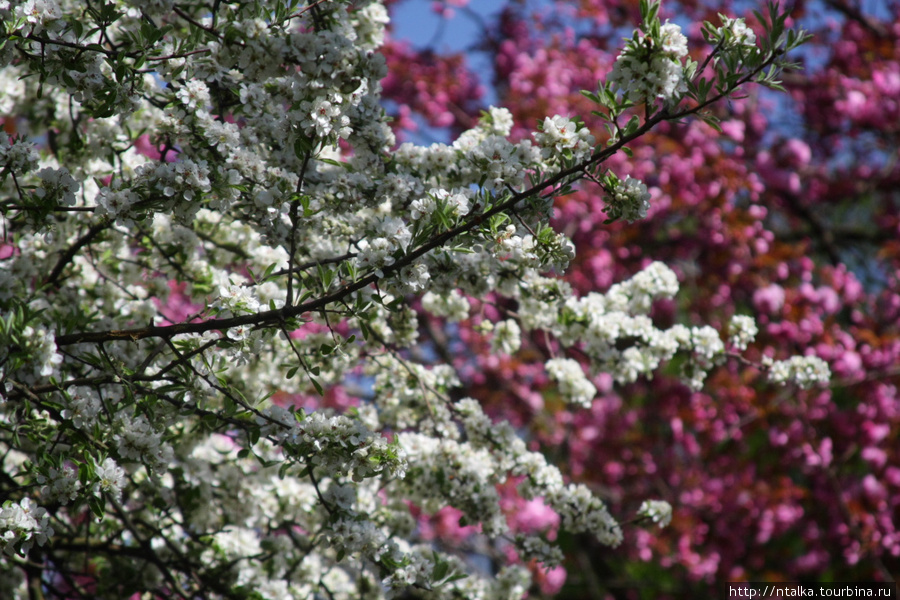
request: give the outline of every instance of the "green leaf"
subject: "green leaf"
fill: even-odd
[[[449,572],[450,566],[447,562],[440,561],[435,563],[432,574],[432,581],[438,581],[443,580]]]
[[[302,136],[298,136],[294,143],[295,156],[299,159],[303,160],[306,156],[312,149],[312,145],[309,140]]]
[[[86,486],[93,478],[93,470],[91,465],[87,462],[79,464],[79,480],[82,485]]]
[[[263,273],[261,277],[261,281],[265,281],[271,276],[275,269],[278,263],[273,263],[268,265]]]
[[[105,515],[105,502],[103,498],[91,497],[88,501],[89,506],[91,510],[98,519],[102,519]]]
[[[629,120],[625,127],[624,132],[625,137],[631,135],[639,129],[640,125],[640,119],[637,115],[633,115]]]

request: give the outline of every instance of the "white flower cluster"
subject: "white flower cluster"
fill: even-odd
[[[613,284],[604,296],[605,309],[609,311],[619,311],[634,314],[645,314],[649,312],[654,301],[662,299],[672,299],[679,292],[679,283],[676,275],[668,266],[658,261],[654,261],[630,278],[624,282]]]
[[[93,486],[92,491],[96,497],[105,492],[120,502],[125,481],[125,471],[111,458],[106,458],[103,462],[95,468],[96,481]]]
[[[393,311],[380,304],[371,312],[372,319],[368,326],[386,343],[398,345],[402,347],[411,347],[417,342],[419,332],[417,312],[407,305]],[[384,294],[382,298],[383,303],[389,305],[397,299],[393,294]],[[393,286],[401,289],[404,287],[404,283],[395,279],[389,283]]]
[[[504,189],[506,185],[519,186],[525,181],[527,170],[538,164],[541,154],[539,149],[531,145],[530,140],[523,140],[516,144],[498,135],[492,135],[468,149],[467,158],[474,171],[482,174],[486,179],[484,188],[489,190]]]
[[[210,178],[211,172],[206,160],[194,161],[188,158],[171,163],[145,163],[134,168],[134,179],[115,178],[109,186],[100,190],[95,198],[97,214],[115,217],[128,225],[131,210],[140,205],[157,210],[167,209],[183,223],[189,223],[202,206],[200,199],[212,189]]]
[[[681,59],[687,55],[687,38],[682,34],[679,25],[666,22],[660,28],[659,40],[644,35],[627,41],[626,47],[618,56],[612,72],[607,81],[624,92],[626,98],[635,102],[649,102],[658,97],[668,102],[676,99],[687,90]]]
[[[54,503],[67,504],[75,500],[82,486],[77,473],[71,466],[66,465],[61,468],[53,467],[49,468],[46,476],[42,475],[38,476],[37,481],[42,484],[41,491],[41,499],[47,503]]]
[[[397,429],[403,429],[414,426],[426,415],[431,416],[432,427],[442,435],[452,438],[456,438],[456,431],[441,397],[449,389],[460,385],[459,379],[451,366],[442,364],[429,368],[419,364],[406,362],[392,357],[379,358],[375,365],[374,396],[381,423]]]
[[[647,315],[655,299],[672,297],[678,288],[677,279],[672,271],[660,263],[653,263],[630,280],[614,286],[605,294],[591,293],[581,298],[569,298],[558,310],[558,323],[552,327],[559,330],[559,337],[567,345],[582,344],[587,353],[593,360],[596,369],[609,371],[619,383],[634,382],[638,376],[650,376],[661,362],[671,359],[679,349],[694,351],[694,337],[698,338],[697,350],[703,354],[715,354],[715,347],[708,347],[709,338],[698,328],[692,329],[679,325],[665,331],[655,328]]]
[[[591,372],[606,371],[619,383],[630,383],[641,377],[651,377],[660,364],[671,359],[681,351],[688,359],[683,366],[682,381],[693,390],[701,389],[708,372],[725,360],[725,345],[719,332],[710,326],[688,327],[678,324],[666,330],[656,328],[648,315],[655,300],[674,297],[678,290],[678,281],[673,271],[656,261],[627,281],[612,286],[606,294],[592,293],[580,298],[571,296],[571,291],[552,280],[544,280],[543,291],[539,279],[530,279],[526,294],[520,286],[508,289],[519,300],[518,321],[527,329],[542,329],[552,332],[564,346],[579,346],[591,359]],[[827,370],[815,359],[795,358],[776,368],[773,381],[795,380],[809,386],[814,381],[827,381]],[[731,325],[732,343],[736,347],[754,337],[756,329],[752,319],[740,317]],[[571,388],[578,379],[575,368],[563,368],[564,362],[548,363],[548,371],[555,379],[567,381],[565,395],[574,393]],[[574,394],[582,400],[585,394]]]
[[[0,113],[16,115],[42,147],[51,129],[63,151],[39,160],[34,144],[0,133],[0,183],[6,198],[27,200],[55,210],[21,211],[14,201],[0,218],[4,241],[0,286],[3,327],[0,349],[0,424],[29,433],[19,448],[2,441],[9,499],[0,510],[0,543],[6,553],[24,553],[56,531],[70,555],[46,564],[41,581],[58,579],[57,565],[82,565],[73,536],[134,542],[127,515],[108,508],[118,500],[153,524],[139,559],[126,554],[114,558],[149,581],[141,594],[177,585],[182,596],[204,595],[215,576],[216,593],[255,594],[267,599],[386,597],[414,586],[441,596],[489,600],[519,599],[530,587],[529,570],[520,564],[483,577],[465,562],[423,543],[416,512],[455,506],[482,541],[552,567],[562,559],[558,545],[537,535],[511,537],[497,486],[515,479],[525,500],[541,499],[571,532],[588,532],[614,547],[623,535],[603,501],[528,446],[509,422],[493,423],[474,399],[451,401],[460,379],[427,342],[417,346],[424,311],[453,322],[468,319],[476,298],[485,311],[475,316],[495,353],[517,353],[527,334],[539,328],[588,354],[590,365],[566,358],[548,360],[546,370],[567,400],[586,407],[597,393],[591,378],[604,369],[622,383],[647,375],[678,352],[687,355],[687,379],[694,388],[725,353],[718,333],[707,327],[657,329],[648,316],[654,301],[677,293],[675,273],[657,263],[605,293],[576,298],[567,283],[547,274],[564,270],[575,255],[570,239],[550,227],[554,194],[582,174],[531,190],[593,155],[595,140],[578,118],[547,117],[530,139],[511,142],[512,114],[494,107],[452,144],[397,145],[378,96],[387,70],[378,49],[389,14],[380,2],[325,3],[289,14],[269,2],[225,2],[214,16],[199,4],[141,0],[100,17],[73,0],[0,0],[1,17],[17,31],[0,50]],[[685,40],[677,26],[666,24],[624,50],[612,78],[631,100],[673,99],[681,91]],[[649,192],[641,182],[608,178],[612,215],[631,220],[647,215]],[[810,360],[771,365],[775,379],[821,377],[821,368]],[[99,597],[121,596],[116,578],[91,578]],[[742,48],[754,39],[739,22],[725,23]],[[641,511],[661,524],[669,519],[664,505],[650,503]],[[753,336],[746,321],[731,331],[735,348]],[[423,253],[419,249],[465,223],[464,231]],[[271,314],[287,302],[287,280],[292,282],[294,309]],[[368,287],[358,283],[387,271],[392,275]],[[510,316],[492,326],[493,304]],[[85,502],[97,518],[83,519]],[[64,28],[82,24],[78,37]]]
[[[335,523],[329,532],[329,536],[332,542],[337,548],[349,553],[359,553],[371,556],[376,560],[380,559],[386,554],[393,554],[397,549],[395,544],[391,544],[388,533],[382,528],[378,527],[370,521],[351,518],[342,518]]]
[[[31,357],[30,368],[24,366],[20,376],[23,381],[31,383],[40,379],[58,375],[58,369],[63,361],[63,356],[58,352],[55,341],[55,333],[41,326],[35,327],[29,325],[23,330],[22,335]],[[0,350],[0,357],[4,352]]]
[[[382,46],[384,39],[384,33],[386,26],[390,20],[387,8],[381,4],[376,2],[372,2],[357,11],[356,16],[358,20],[357,32],[358,38],[357,43],[361,48],[374,50]]]
[[[84,386],[73,386],[67,389],[66,400],[66,408],[60,412],[63,419],[71,420],[73,425],[79,429],[90,430],[97,422],[97,418],[100,413],[102,407],[100,399],[96,393],[92,388]]]
[[[259,311],[261,306],[254,287],[243,285],[229,281],[228,285],[221,285],[218,290],[218,298],[209,306],[220,310],[223,318],[242,314],[255,313]]]
[[[49,524],[50,517],[45,508],[38,506],[32,499],[25,497],[19,503],[15,503],[10,500],[5,501],[0,509],[0,547],[5,554],[12,555],[18,551],[21,555],[26,555],[36,541],[38,545],[44,545],[49,537],[53,536],[54,530]]]
[[[566,235],[554,233],[549,237],[536,236],[524,228],[510,224],[506,226],[492,242],[490,246],[492,253],[497,260],[503,262],[513,261],[523,266],[540,271],[552,271],[556,273],[563,273],[575,256],[575,246]]]
[[[623,539],[620,526],[610,514],[604,503],[582,484],[565,484],[561,473],[557,467],[548,464],[545,457],[539,452],[530,452],[508,422],[493,423],[483,412],[480,405],[472,399],[463,399],[455,405],[456,411],[462,416],[469,445],[480,450],[488,451],[488,455],[480,454],[484,469],[498,469],[503,472],[496,476],[504,480],[508,469],[511,475],[526,477],[519,486],[520,495],[529,500],[542,496],[545,503],[561,517],[562,524],[568,531],[591,533],[604,545],[617,546]],[[462,449],[467,444],[458,444]]]
[[[434,572],[435,562],[420,553],[407,556],[409,563],[399,567],[382,580],[382,584],[389,591],[406,589],[411,586],[424,587],[429,587],[432,582],[432,573]]]
[[[588,409],[597,393],[596,387],[587,379],[581,366],[578,362],[572,359],[554,358],[546,362],[545,368],[550,377],[559,383],[560,393],[571,403]]]
[[[301,109],[307,111],[308,116],[301,119],[300,123],[311,137],[316,137],[326,138],[334,132],[342,139],[348,138],[351,132],[349,115],[343,114],[342,107],[343,100],[341,95],[332,93],[326,96],[317,98],[311,101],[304,101],[301,105]]]
[[[198,80],[189,80],[175,92],[175,97],[183,106],[186,110],[185,115],[191,113],[197,116],[197,112],[205,112],[210,108],[211,99],[208,87],[205,82]]]
[[[484,127],[488,128],[491,134],[505,137],[509,135],[514,125],[514,121],[512,113],[507,108],[490,106],[487,112]]]
[[[70,174],[67,168],[52,169],[48,167],[40,170],[37,174],[41,182],[41,187],[34,191],[36,196],[46,202],[56,201],[63,206],[74,206],[76,202],[75,192],[77,192],[80,186]]]
[[[723,48],[727,49],[735,47],[756,48],[756,36],[752,29],[747,26],[744,18],[735,18],[723,17],[722,22],[722,26],[717,29],[718,39],[721,41]]]
[[[39,158],[34,144],[21,138],[12,139],[5,133],[0,133],[0,164],[4,167],[0,172],[4,172],[4,180],[6,176],[5,170],[19,174],[30,172],[38,165]]]
[[[427,289],[430,281],[430,274],[426,265],[420,262],[403,267],[400,271],[394,283],[402,294],[413,294],[421,292]]]
[[[522,334],[521,329],[516,321],[512,319],[506,319],[496,324],[493,330],[493,336],[491,340],[491,347],[493,352],[498,353],[502,353],[511,355],[518,351],[521,346],[521,338]]]
[[[149,164],[143,165],[136,170],[135,175],[138,181],[145,180],[147,186],[168,198],[183,200],[175,206],[174,215],[184,218],[195,213],[200,207],[199,203],[190,202],[210,190],[211,186],[209,178],[210,170],[205,160],[196,161],[186,158],[173,163]]]
[[[518,548],[521,548],[522,558],[526,560],[535,560],[541,563],[544,568],[552,568],[562,564],[564,557],[562,551],[558,546],[552,545],[542,538],[538,536],[528,536],[520,534],[516,540]]]
[[[618,546],[623,541],[623,534],[620,526],[610,514],[606,506],[601,499],[594,495],[586,485],[580,484],[568,484],[568,486],[551,489],[544,497],[545,502],[559,514],[562,527],[568,531],[575,532],[585,532],[593,535],[603,544],[612,547]]]
[[[729,341],[735,350],[742,351],[746,350],[749,344],[753,342],[758,332],[758,328],[753,317],[745,315],[734,315],[730,320],[728,329],[729,333]]]
[[[396,217],[384,217],[376,222],[372,228],[372,235],[361,240],[357,244],[359,251],[356,261],[358,267],[363,268],[375,267],[379,277],[383,277],[382,267],[392,265],[395,261],[395,253],[399,251],[405,251],[412,239],[412,233],[405,222],[401,219]]]
[[[13,14],[18,19],[24,19],[32,33],[38,34],[47,26],[51,23],[62,18],[62,12],[58,3],[54,0],[27,0],[14,8]]]
[[[662,528],[670,524],[672,516],[672,507],[668,502],[659,500],[644,500],[637,513],[639,517],[648,518],[659,525]]]
[[[596,140],[587,128],[575,121],[556,114],[552,119],[547,116],[544,120],[540,131],[533,134],[537,143],[541,148],[542,156],[546,159],[559,156],[570,157],[576,161],[582,160],[590,156]]]
[[[319,412],[311,413],[298,422],[295,414],[279,406],[272,406],[263,411],[264,418],[259,418],[263,434],[278,440],[296,456],[303,457],[310,454],[313,464],[336,476],[352,475],[356,481],[379,474],[403,478],[408,463],[399,448],[390,445],[384,437],[375,434],[359,420],[343,416],[327,416]]]
[[[611,194],[607,199],[605,211],[611,220],[623,219],[630,222],[645,218],[650,207],[649,201],[651,197],[645,184],[640,181],[629,176],[623,180],[618,180]]]
[[[507,114],[495,108],[474,128],[465,132],[450,146],[437,143],[425,148],[408,143],[402,144],[394,153],[395,160],[408,172],[416,174],[431,187],[436,188],[461,190],[469,196],[469,184],[474,181],[484,181],[483,186],[485,190],[507,189],[507,185],[515,188],[527,182],[529,171],[539,168],[550,170],[556,169],[542,160],[541,150],[526,139],[516,143],[511,142],[498,132],[506,129]],[[417,208],[416,217],[423,211]],[[578,140],[568,139],[574,144]],[[495,126],[494,120],[501,124]],[[589,133],[584,130],[583,137]]]
[[[817,385],[825,385],[830,381],[831,373],[828,364],[820,358],[815,356],[793,356],[787,360],[781,361],[774,361],[769,357],[764,357],[763,364],[769,371],[769,381],[778,384],[794,383],[802,388],[807,389]]]
[[[471,307],[467,298],[460,293],[458,289],[451,289],[449,292],[441,294],[430,291],[425,293],[422,298],[422,306],[428,312],[437,316],[444,317],[450,322],[458,322],[468,318],[469,312]]]
[[[413,201],[411,208],[411,220],[428,219],[438,210],[443,208],[442,213],[451,218],[455,218],[467,215],[470,209],[470,191],[459,189],[449,191],[442,189],[431,189],[426,197]]]
[[[134,191],[129,188],[121,188],[122,184],[119,180],[115,180],[111,186],[103,188],[95,197],[96,205],[95,212],[99,215],[108,215],[111,217],[116,218],[127,213],[131,206],[137,203],[141,199]]]
[[[514,143],[507,139],[512,126],[512,117],[508,110],[491,107],[474,128],[462,133],[452,145],[435,144],[426,150],[433,154],[430,162],[438,169],[431,171],[436,175],[442,171],[444,176],[450,175],[453,183],[467,190],[469,181],[483,181],[484,190],[504,189],[508,186],[517,187],[526,182],[528,171],[542,165],[542,151],[527,139]],[[412,159],[420,150],[405,143],[400,149]]]
[[[406,452],[410,466],[409,474],[403,486],[409,500],[421,505],[427,512],[435,512],[446,503],[462,511],[471,523],[481,523],[483,532],[493,538],[508,531],[508,525],[501,509],[496,485],[506,480],[506,473],[499,469],[497,463],[489,450],[474,447],[470,444],[450,439],[441,439],[417,433],[403,432],[398,435],[399,442]],[[448,464],[453,467],[451,472],[446,468]]]
[[[497,254],[505,260],[512,260],[530,267],[536,268],[540,266],[539,245],[533,235],[519,230],[515,225],[508,225],[498,238],[495,248]]]
[[[219,554],[225,559],[232,560],[248,555],[256,554],[261,552],[261,546],[258,537],[253,530],[237,526],[226,526],[222,531],[217,533],[214,537],[214,547]]]
[[[163,470],[171,460],[173,452],[171,447],[162,441],[162,432],[153,427],[144,415],[130,416],[121,412],[117,422],[118,432],[113,436],[120,457],[127,461],[140,462],[155,470]]]

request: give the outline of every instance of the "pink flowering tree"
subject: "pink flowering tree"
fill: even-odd
[[[614,552],[577,537],[564,540],[573,553],[564,570],[534,572],[546,590],[565,587],[576,598],[591,590],[599,597],[659,581],[652,594],[702,598],[712,582],[757,580],[890,579],[900,565],[900,439],[898,383],[900,294],[897,192],[900,176],[897,160],[900,81],[900,5],[891,1],[868,13],[855,2],[794,2],[789,21],[812,30],[813,38],[799,57],[805,68],[784,77],[788,98],[750,88],[745,99],[711,108],[718,125],[700,120],[661,125],[606,163],[618,174],[644,181],[650,195],[647,219],[607,223],[610,212],[603,193],[590,186],[557,201],[552,222],[575,242],[576,256],[563,279],[579,294],[605,290],[658,260],[672,267],[682,288],[676,298],[657,302],[650,313],[655,324],[710,323],[720,330],[737,327],[728,347],[756,363],[810,351],[827,360],[835,376],[830,388],[805,391],[764,385],[739,360],[713,371],[699,390],[683,383],[676,360],[648,379],[634,379],[603,369],[590,380],[598,395],[589,408],[573,410],[562,402],[553,372],[537,365],[562,351],[540,331],[500,353],[483,323],[512,316],[521,308],[494,297],[473,298],[474,313],[449,340],[438,325],[426,327],[436,345],[461,344],[467,349],[454,357],[468,394],[482,401],[490,415],[514,422],[574,480],[588,484],[622,512],[652,496],[670,501],[674,508],[671,528],[640,528]],[[483,41],[470,51],[487,55],[494,72],[477,74],[514,116],[513,137],[527,137],[529,127],[547,114],[579,114],[595,132],[606,124],[603,115],[591,116],[591,99],[574,94],[611,70],[627,88],[620,42],[638,8],[630,2],[507,3],[488,19],[458,6],[454,16],[483,29]],[[435,79],[410,97],[391,97],[402,106],[401,128],[426,104],[431,109],[418,120],[454,131],[466,127],[472,116],[458,117],[454,80],[472,88],[472,74],[443,77],[437,47],[420,54]],[[755,44],[760,22],[738,4],[666,3],[665,16],[684,24],[691,56],[702,62],[700,21],[721,12],[746,18],[725,44]],[[521,527],[557,531],[551,510],[534,519],[534,507],[512,501],[515,514],[529,515]],[[567,353],[584,366],[597,364],[595,355]],[[407,58],[401,68],[412,72],[419,68]],[[633,91],[640,94],[640,78],[631,78]]]
[[[755,88],[779,89],[807,36],[774,5],[748,19],[710,15],[710,22],[675,24],[647,0],[629,15],[628,38],[568,83],[545,78],[521,116],[493,106],[476,115],[478,79],[462,72],[463,56],[431,61],[407,44],[385,44],[388,9],[371,1],[121,2],[0,1],[0,208],[0,596],[15,598],[379,598],[412,596],[514,599],[560,588],[567,559],[600,579],[586,583],[601,591],[639,572],[641,561],[659,554],[655,570],[677,563],[697,579],[743,568],[736,533],[702,522],[719,511],[752,524],[760,544],[779,539],[805,516],[799,503],[831,480],[852,519],[856,470],[886,456],[878,415],[831,404],[829,359],[845,385],[868,384],[872,365],[834,354],[834,341],[844,330],[842,306],[867,294],[847,268],[822,269],[789,238],[779,242],[763,220],[788,196],[768,196],[794,185],[787,160],[812,165],[799,142],[760,157],[758,180],[732,160],[739,137],[753,139]],[[434,126],[451,128],[454,140],[425,146],[397,142],[382,104],[382,90],[391,90],[402,127],[427,110]],[[534,21],[507,10],[501,24],[523,34],[491,37],[512,71]],[[748,261],[783,247],[781,259],[732,269],[723,223],[753,242]],[[796,533],[797,545],[836,535],[870,544],[885,511],[851,529]],[[872,437],[858,457],[841,448],[848,431],[848,409]],[[790,450],[801,468],[764,465],[765,443]],[[861,498],[889,503],[885,476],[860,480]],[[534,56],[579,64],[563,35],[555,51]],[[733,144],[713,133],[719,121],[731,134]],[[566,89],[566,107],[544,96]],[[655,532],[672,522],[670,538]],[[715,293],[697,295],[718,279]]]

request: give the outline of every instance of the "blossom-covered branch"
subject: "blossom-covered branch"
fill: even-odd
[[[695,390],[729,357],[720,331],[709,325],[663,327],[649,316],[654,306],[679,292],[677,274],[658,261],[603,293],[576,294],[559,276],[576,256],[573,243],[550,225],[555,205],[581,181],[600,185],[609,222],[646,218],[653,195],[635,176],[619,178],[608,165],[656,128],[708,110],[750,82],[776,87],[788,53],[805,39],[785,28],[786,16],[772,7],[759,41],[740,19],[707,26],[708,59],[697,69],[678,26],[660,21],[658,3],[642,2],[642,28],[627,43],[611,75],[586,94],[609,127],[602,143],[579,116],[544,116],[530,136],[513,141],[511,112],[492,107],[452,144],[398,144],[380,101],[387,10],[379,2],[216,2],[212,7],[173,1],[80,6],[75,0],[31,0],[19,5],[0,3],[5,133],[0,141],[0,184],[11,201],[3,204],[0,285],[0,446],[4,452],[0,545],[6,556],[0,590],[19,595],[28,585],[56,598],[153,596],[245,598],[379,597],[428,591],[443,597],[519,598],[531,584],[527,560],[555,568],[564,556],[550,535],[513,528],[505,494],[544,506],[563,528],[616,548],[627,535],[602,496],[566,475],[504,420],[492,420],[476,400],[459,395],[460,374],[418,339],[420,318],[467,319],[476,297],[510,305],[503,319],[483,325],[497,351],[514,354],[528,335],[543,334],[554,355],[538,365],[568,405],[591,408],[604,372],[622,386],[676,363],[683,383]],[[434,545],[414,526],[415,513],[459,510],[459,527],[474,527],[497,571],[485,576],[466,554]],[[770,372],[771,381],[809,386],[828,381],[828,365],[812,356],[749,363]],[[744,352],[757,330],[748,316],[728,330],[732,352]],[[671,520],[671,505],[656,499],[641,506],[638,516],[663,526]]]

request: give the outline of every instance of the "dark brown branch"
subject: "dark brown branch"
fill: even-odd
[[[827,256],[830,262],[834,265],[841,264],[840,254],[834,242],[834,235],[822,222],[817,215],[800,201],[800,199],[792,194],[786,194],[784,198],[788,208],[796,215],[809,225],[816,240],[819,241]]]
[[[101,222],[94,225],[80,238],[71,246],[66,250],[57,262],[45,281],[46,285],[58,287],[59,280],[64,269],[81,249],[88,244],[98,235],[110,226],[110,224]]]
[[[843,14],[850,19],[858,23],[881,39],[887,38],[888,33],[884,25],[868,17],[862,13],[858,6],[852,6],[844,0],[826,0],[825,4]]]
[[[290,230],[289,246],[288,267],[289,275],[287,281],[286,298],[285,305],[290,308],[293,304],[293,274],[296,249],[296,236],[299,225],[298,210],[300,202],[300,198],[295,198],[292,202],[290,208],[291,232]],[[305,152],[297,183],[296,194],[302,194],[306,171],[311,156],[312,150],[310,149]]]

